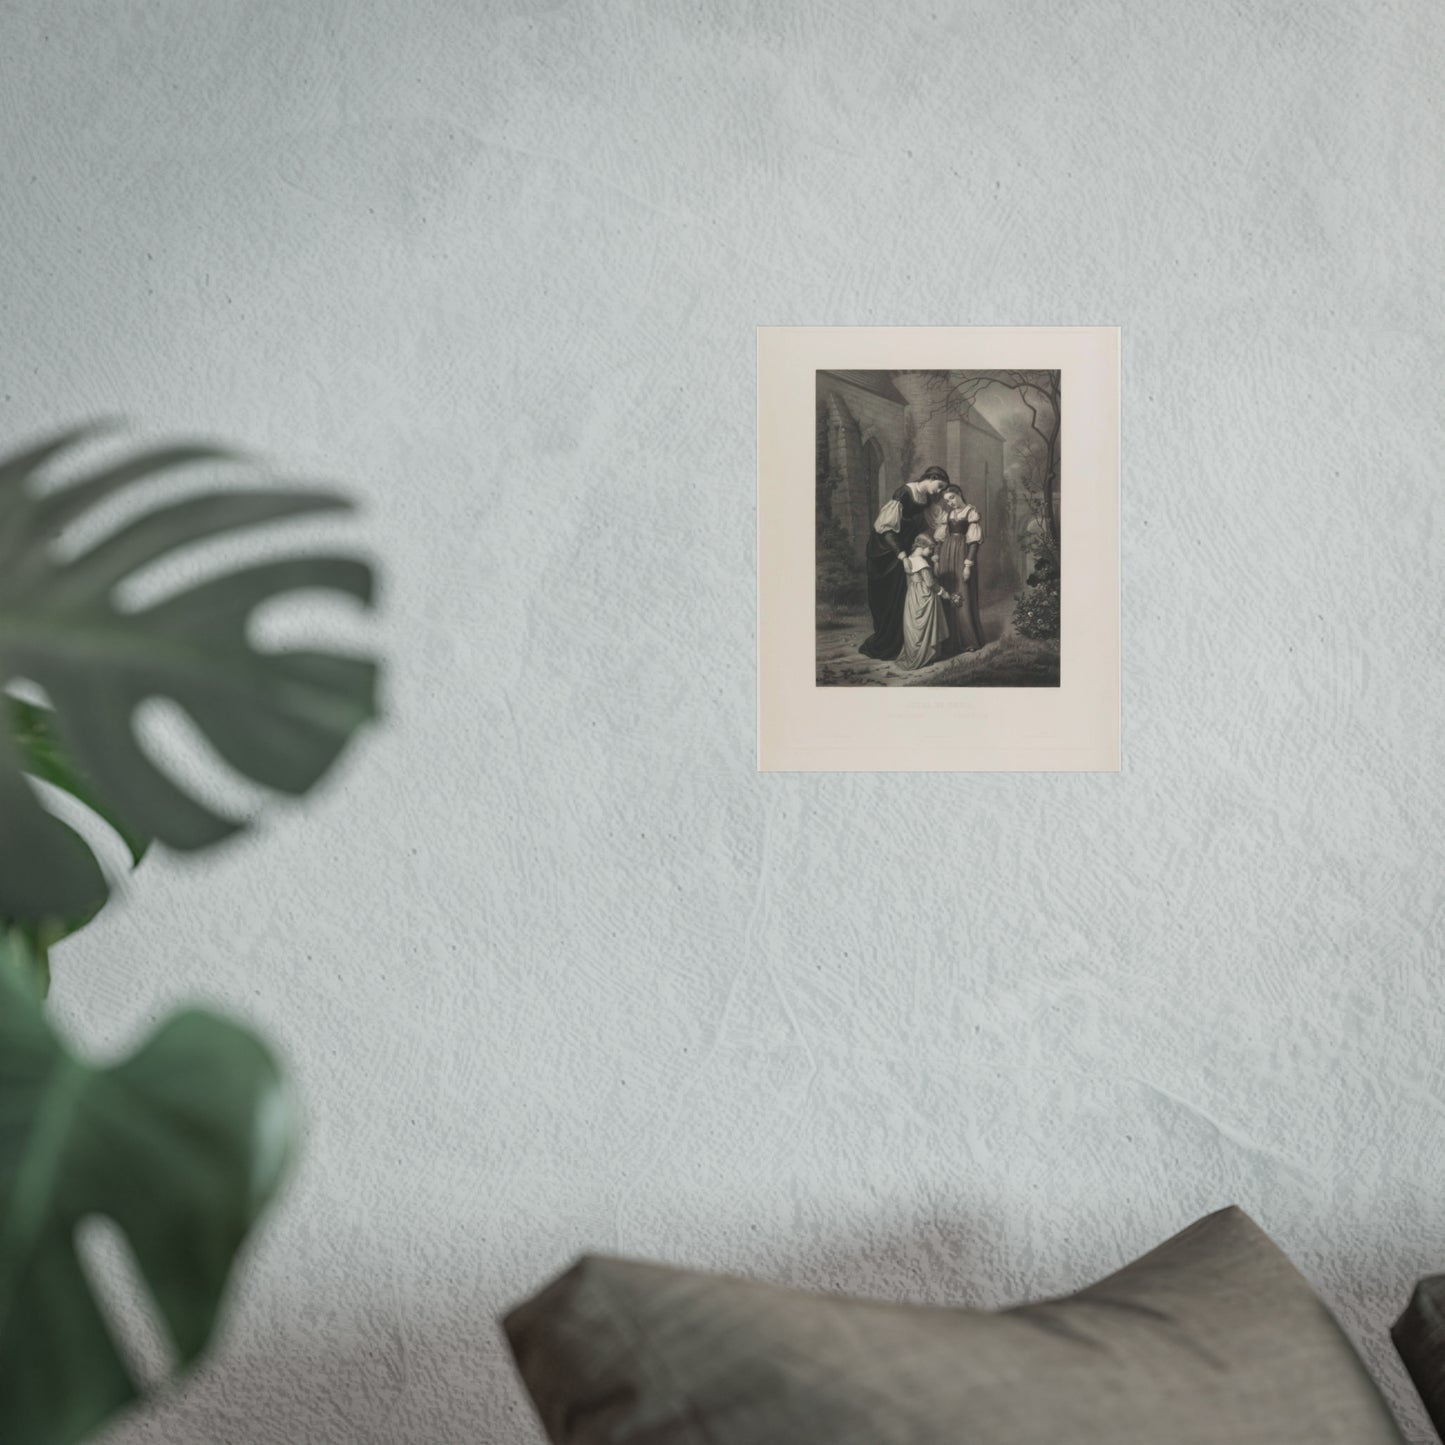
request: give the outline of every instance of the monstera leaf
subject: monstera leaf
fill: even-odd
[[[177,849],[201,849],[231,835],[240,826],[198,800],[149,757],[135,737],[135,712],[149,698],[178,703],[227,763],[255,782],[292,795],[306,792],[335,760],[351,735],[375,710],[375,666],[370,660],[311,650],[260,651],[247,639],[248,620],[261,603],[299,589],[325,589],[370,603],[373,577],[368,564],[351,557],[317,554],[284,557],[207,579],[144,607],[126,608],[116,596],[121,585],[179,550],[242,528],[346,508],[346,499],[322,491],[251,487],[209,492],[146,509],[73,558],[55,547],[67,529],[127,489],[177,467],[236,458],[213,447],[187,445],[144,451],[47,490],[38,485],[42,469],[91,433],[77,429],[0,462],[0,690],[22,680],[42,688],[51,706],[21,718],[21,731],[0,726],[0,920],[43,921],[84,918],[104,901],[109,888],[89,844],[39,803],[26,772],[71,791],[113,822],[134,852],[151,837]]]
[[[135,864],[140,862],[151,840],[133,828],[97,795],[93,785],[64,752],[53,710],[15,697],[0,699],[8,708],[10,729],[21,754],[24,766],[31,775],[56,787],[78,800],[102,818],[120,837]]]
[[[93,787],[63,751],[51,710],[14,697],[0,697],[0,729],[5,728],[7,709],[10,730],[27,772],[72,796],[103,819],[123,841],[134,865],[140,863],[150,840],[135,831],[97,796]],[[48,992],[50,977],[49,950],[55,943],[86,924],[100,906],[99,902],[67,917],[34,918],[12,923],[11,928],[20,935],[17,941],[26,945],[26,956],[42,996]]]
[[[75,1228],[87,1216],[107,1216],[122,1230],[183,1366],[193,1363],[209,1340],[229,1274],[242,1242],[280,1182],[295,1126],[291,1106],[271,1057],[251,1035],[224,1019],[200,1011],[175,1014],[132,1056],[108,1068],[93,1068],[72,1054],[55,1035],[22,979],[28,974],[12,936],[0,939],[0,1439],[18,1445],[72,1445],[139,1393],[76,1255]]]

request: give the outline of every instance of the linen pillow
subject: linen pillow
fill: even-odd
[[[1297,1445],[1401,1445],[1402,1437],[1345,1335],[1284,1254],[1237,1208],[1207,1216],[1116,1274],[1069,1297],[990,1314],[970,1310],[904,1306],[825,1296],[621,1259],[588,1256],[503,1321],[520,1372],[552,1441],[562,1445]]]
[[[1438,1275],[1421,1280],[1404,1312],[1392,1328],[1392,1335],[1397,1351],[1413,1381],[1430,1418],[1441,1438],[1445,1440],[1445,1275]]]

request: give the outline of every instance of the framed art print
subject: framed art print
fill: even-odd
[[[1120,766],[1119,463],[1119,330],[1113,328],[778,328],[758,331],[759,766],[762,771],[894,770],[1118,770]]]

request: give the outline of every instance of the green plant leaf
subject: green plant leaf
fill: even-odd
[[[2,699],[8,706],[11,729],[23,758],[26,771],[75,798],[102,818],[121,838],[134,864],[139,864],[152,839],[131,827],[97,793],[93,784],[64,752],[53,710],[13,697]]]
[[[38,1000],[43,1000],[48,994],[50,982],[48,947],[38,935],[39,930],[35,924],[14,924],[0,929],[0,970],[8,973],[12,980],[17,981],[28,994]]]
[[[174,1015],[136,1053],[109,1068],[92,1068],[63,1046],[23,983],[13,933],[0,938],[0,1440],[26,1445],[67,1445],[79,1441],[139,1393],[76,1254],[75,1230],[86,1216],[107,1216],[123,1231],[184,1368],[200,1355],[211,1335],[238,1250],[279,1184],[294,1135],[294,1113],[274,1062],[259,1040],[230,1021],[198,1010]]]
[[[73,797],[104,820],[116,832],[129,852],[133,867],[139,864],[151,840],[127,825],[96,792],[93,785],[64,752],[52,710],[12,697],[0,697],[0,710],[8,710],[11,732],[27,772]],[[32,918],[22,928],[36,955],[46,990],[49,982],[48,951],[53,945],[86,925],[100,909],[103,899],[68,917]]]
[[[74,559],[57,555],[55,538],[102,503],[159,474],[196,463],[236,459],[212,447],[184,445],[145,451],[44,492],[37,487],[39,470],[90,434],[77,429],[0,462],[0,689],[22,679],[42,688],[54,712],[43,719],[69,782],[50,778],[98,809],[134,847],[152,837],[177,849],[204,849],[240,827],[187,792],[140,747],[135,734],[135,711],[151,697],[177,702],[226,762],[253,781],[289,795],[305,793],[326,772],[357,728],[375,714],[376,666],[370,659],[306,650],[261,652],[246,637],[251,614],[266,601],[300,589],[324,589],[370,604],[374,579],[367,563],[347,556],[311,554],[257,564],[211,578],[132,611],[117,605],[116,589],[150,565],[187,547],[236,530],[347,508],[347,500],[332,493],[291,488],[236,488],[157,505],[116,529]],[[46,776],[47,756],[0,728],[0,919],[68,919],[87,916],[104,901],[109,887],[87,843],[40,804],[24,773]]]

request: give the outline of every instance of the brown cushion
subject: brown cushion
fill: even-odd
[[[1224,1445],[1400,1445],[1402,1438],[1345,1335],[1284,1254],[1239,1209],[1228,1209],[1203,1219],[1126,1268],[1070,1297],[995,1313],[862,1302],[618,1259],[587,1257],[504,1320],[519,1370],[555,1445]]]
[[[1412,1379],[1437,1432],[1445,1439],[1445,1275],[1438,1275],[1420,1281],[1406,1309],[1391,1330],[1396,1348]]]

